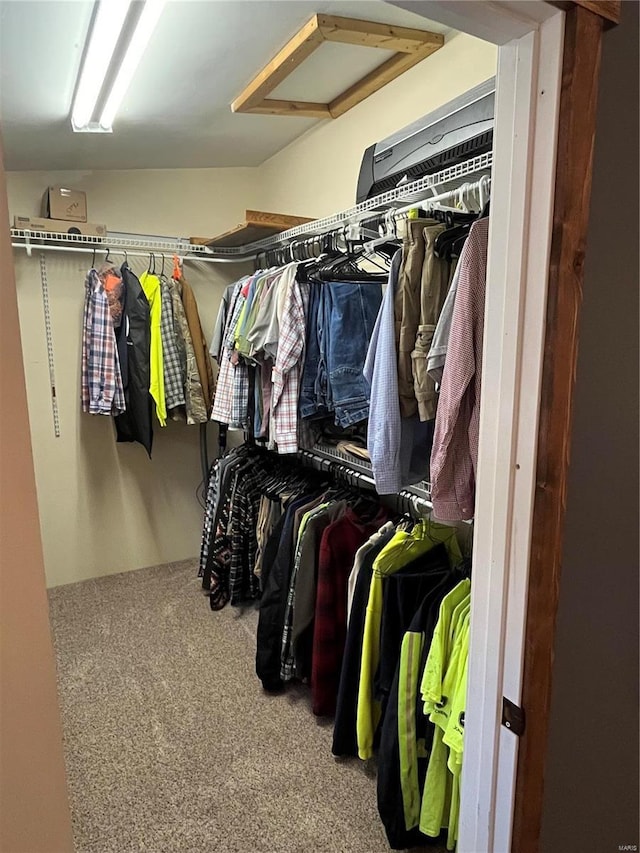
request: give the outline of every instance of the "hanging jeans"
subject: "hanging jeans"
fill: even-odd
[[[323,317],[324,311],[323,284],[311,281],[310,288],[309,307],[307,321],[305,351],[305,360],[300,389],[299,404],[299,413],[302,418],[323,417],[327,415],[327,395],[326,368],[321,357],[320,341],[324,326]]]
[[[367,419],[369,412],[368,385],[363,375],[364,364],[368,347],[382,299],[382,288],[380,282],[363,283],[333,282],[324,285],[323,293],[325,302],[324,355],[328,372],[331,403],[335,411],[335,423],[345,428]]]

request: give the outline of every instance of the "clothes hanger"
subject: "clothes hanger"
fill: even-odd
[[[367,258],[365,252],[355,253],[352,248],[347,254],[328,259],[317,268],[315,275],[322,281],[365,283],[387,281],[389,270],[371,258]],[[374,273],[361,270],[358,265],[358,261],[367,259],[381,270],[381,273]]]
[[[472,224],[477,218],[477,214],[458,214],[465,217],[467,221],[454,225],[450,226],[443,232],[437,236],[434,242],[434,252],[436,257],[450,261],[455,256],[459,256],[459,254],[454,254],[454,250],[459,252],[460,240],[465,241],[469,233]]]

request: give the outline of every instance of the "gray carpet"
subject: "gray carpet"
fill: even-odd
[[[76,849],[80,853],[123,853],[142,850],[157,853],[221,853],[261,851],[268,853],[375,853],[389,850],[376,808],[375,779],[359,760],[337,761],[331,756],[331,725],[319,723],[309,709],[306,688],[300,687],[281,696],[265,696],[254,670],[256,612],[228,608],[212,614],[195,577],[196,562],[191,560],[57,588],[49,593],[55,644]]]

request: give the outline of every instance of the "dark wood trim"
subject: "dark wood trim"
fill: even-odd
[[[553,5],[563,9],[568,10],[577,5],[582,7],[598,15],[604,19],[607,27],[620,23],[621,9],[621,0],[547,0]]]
[[[519,748],[512,846],[513,853],[537,853],[540,838],[555,634],[555,622],[558,603],[572,416],[572,399],[577,358],[579,317],[582,299],[583,269],[591,187],[597,96],[603,19],[575,4],[567,14],[566,22],[552,242],[549,273],[546,330],[541,397],[541,403],[524,662],[523,704],[528,720]]]

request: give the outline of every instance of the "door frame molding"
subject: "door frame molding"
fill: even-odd
[[[553,229],[547,293],[546,330],[540,408],[535,495],[526,617],[526,643],[524,653],[523,702],[528,711],[528,722],[519,748],[512,848],[519,853],[537,853],[540,838],[552,684],[556,619],[559,597],[575,381],[578,350],[578,334],[583,291],[586,240],[589,218],[598,89],[603,29],[607,22],[581,4],[570,9],[566,17],[557,155],[558,162],[554,196]]]

